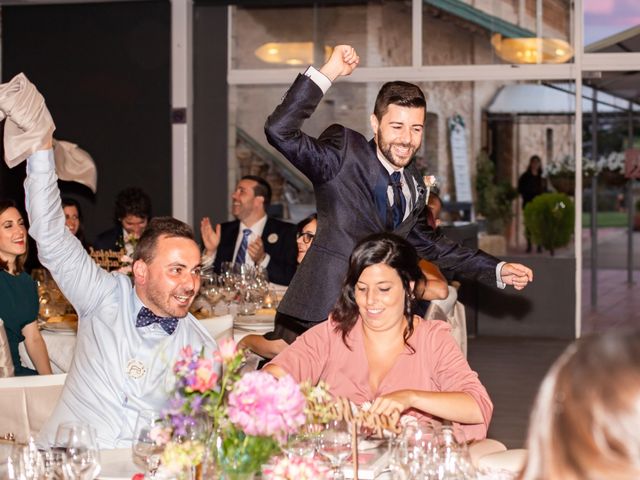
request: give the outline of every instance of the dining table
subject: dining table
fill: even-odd
[[[274,325],[275,309],[261,309],[250,315],[239,315],[235,309],[231,308],[229,313],[200,319],[198,321],[218,343],[225,338],[232,338],[237,342],[249,334],[263,334],[272,330]],[[41,333],[47,347],[53,373],[67,373],[70,368],[75,350],[76,338],[76,330],[74,324],[62,322],[49,323],[45,321],[41,326]],[[23,341],[19,346],[20,359],[23,366],[34,369],[33,363],[28,355]]]

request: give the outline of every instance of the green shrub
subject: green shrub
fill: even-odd
[[[509,182],[495,182],[495,168],[493,163],[485,152],[481,152],[478,157],[477,162],[476,190],[477,196],[477,212],[486,218],[487,233],[494,234],[504,234],[505,229],[511,220],[513,215],[512,202],[517,196],[517,191]]]
[[[564,193],[545,193],[534,198],[524,209],[524,223],[530,234],[533,243],[540,245],[553,255],[555,250],[568,244],[574,229],[574,223],[575,207],[572,199]]]

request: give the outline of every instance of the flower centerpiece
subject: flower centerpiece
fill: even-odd
[[[204,352],[194,352],[191,347],[184,348],[173,368],[176,379],[174,391],[165,412],[166,424],[158,428],[155,438],[157,443],[163,443],[165,447],[161,462],[161,469],[175,475],[192,465],[198,465],[208,458],[220,472],[223,478],[232,479],[250,477],[273,455],[277,454],[290,433],[295,433],[306,421],[305,411],[306,399],[299,385],[289,375],[278,380],[268,373],[256,371],[241,374],[241,368],[244,362],[244,352],[238,349],[232,339],[220,342],[219,351],[207,359]]]

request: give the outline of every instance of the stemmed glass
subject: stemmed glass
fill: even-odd
[[[93,429],[89,425],[77,423],[63,424],[58,428],[56,435],[56,446],[65,448],[66,458],[63,468],[65,474],[65,478],[72,480],[90,480],[96,478],[100,470],[100,462],[99,453]],[[68,435],[65,442],[65,432]]]
[[[475,478],[476,472],[472,464],[469,453],[464,433],[460,425],[454,424],[449,424],[441,426],[438,451],[440,459],[440,474],[439,479],[454,480],[461,480],[471,478]]]
[[[316,449],[316,436],[311,432],[304,428],[299,431],[288,436],[286,444],[282,446],[282,449],[290,459],[298,457],[311,458],[314,456]]]
[[[44,460],[41,453],[38,450],[32,438],[30,438],[27,445],[14,445],[11,454],[7,460],[7,468],[8,466],[7,477],[11,480],[39,480],[44,477],[45,469]]]
[[[349,424],[343,420],[334,420],[327,423],[324,429],[319,432],[318,437],[318,452],[329,460],[333,468],[332,477],[335,480],[344,480],[344,475],[341,468],[344,461],[348,458],[351,453],[351,436]]]
[[[389,468],[392,473],[392,478],[431,480],[439,480],[439,456],[438,448],[440,444],[439,430],[432,424],[409,424],[404,427],[402,433],[392,441],[390,452],[390,461]]]
[[[157,412],[150,410],[143,410],[139,412],[135,427],[132,447],[133,459],[134,463],[145,471],[149,476],[144,478],[155,478],[155,475],[160,465],[160,459],[165,445],[158,445],[154,436],[154,429],[160,428],[160,423],[161,417]]]

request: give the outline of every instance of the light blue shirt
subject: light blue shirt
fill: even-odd
[[[174,381],[172,367],[181,349],[189,344],[198,352],[203,346],[207,355],[212,355],[217,348],[215,341],[191,314],[181,318],[174,333],[169,336],[157,323],[137,329],[135,323],[138,312],[143,305],[126,275],[106,272],[93,261],[73,234],[66,228],[55,172],[53,150],[37,152],[29,157],[25,184],[26,206],[31,226],[28,233],[37,241],[39,258],[43,266],[49,270],[63,293],[75,308],[79,318],[76,349],[60,399],[51,416],[41,430],[38,441],[41,446],[53,444],[58,424],[68,421],[83,421],[95,427],[100,448],[118,448],[130,446],[138,412],[143,409],[161,410],[165,406]]]

